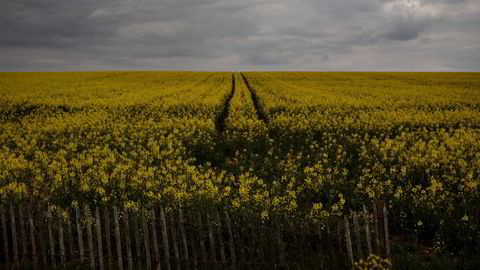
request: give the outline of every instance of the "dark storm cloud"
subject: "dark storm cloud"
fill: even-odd
[[[49,0],[1,0],[0,5],[0,70],[76,70],[89,69],[280,69],[303,70],[480,70],[480,38],[480,3],[476,0],[278,0],[245,0],[241,1],[225,0],[81,0],[71,1]]]

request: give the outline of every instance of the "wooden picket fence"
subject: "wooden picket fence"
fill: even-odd
[[[264,222],[258,219],[225,212],[216,212],[204,214],[186,209],[166,211],[160,207],[145,211],[131,212],[114,208],[74,208],[66,211],[53,208],[39,209],[22,205],[0,205],[1,232],[0,239],[0,268],[15,269],[26,266],[32,269],[68,268],[72,266],[84,265],[85,269],[188,269],[350,269],[354,261],[375,254],[387,257],[391,256],[388,229],[388,215],[384,202],[379,202],[367,211],[365,207],[360,211],[319,224],[289,221],[276,221]]]

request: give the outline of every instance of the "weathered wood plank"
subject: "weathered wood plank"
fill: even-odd
[[[117,251],[117,256],[118,268],[119,270],[123,270],[123,263],[122,252],[121,237],[119,221],[118,211],[116,207],[113,207],[113,214],[115,230],[115,234]]]
[[[366,209],[365,205],[363,205],[363,213],[365,225],[365,230],[367,245],[369,255],[372,254],[372,248],[370,232],[370,216]]]
[[[236,264],[236,260],[235,245],[234,235],[232,230],[231,221],[229,216],[228,213],[225,213],[225,219],[227,227],[229,238],[229,247],[231,263],[234,265]]]
[[[189,252],[188,248],[186,235],[185,228],[185,222],[183,214],[182,209],[179,209],[178,211],[179,223],[180,233],[182,241],[184,254],[184,258],[187,263],[188,266],[190,266],[190,264],[188,264],[189,260]]]
[[[23,214],[24,210],[22,205],[21,204],[18,208],[19,216],[20,234],[20,238],[22,246],[22,258],[21,260],[22,262],[27,260],[28,251],[27,242],[26,240],[27,236],[25,226],[26,221]]]
[[[12,239],[13,259],[14,262],[17,263],[19,262],[18,246],[17,241],[17,233],[16,229],[15,214],[14,207],[11,203],[10,205],[10,222]]]
[[[202,221],[202,217],[201,213],[198,213],[197,218],[197,227],[200,230],[198,236],[199,234],[200,240],[200,245],[202,258],[202,262],[204,263],[208,261],[206,250],[204,239],[205,239],[203,222]]]
[[[142,247],[140,243],[140,238],[139,234],[141,230],[140,227],[141,227],[139,222],[138,213],[137,211],[133,216],[134,228],[135,248],[136,248],[137,264],[139,269],[143,268],[142,267]]]
[[[91,269],[95,269],[96,265],[95,263],[94,250],[93,240],[92,227],[92,216],[90,212],[89,207],[85,204],[84,211],[86,218],[87,236],[87,240],[89,252],[89,256],[90,266]]]
[[[83,238],[83,234],[81,222],[81,215],[80,210],[78,206],[76,206],[75,209],[76,223],[77,229],[78,243],[80,255],[80,259],[81,263],[83,263],[85,259],[84,247]]]
[[[96,237],[97,241],[97,245],[99,261],[99,268],[100,270],[104,270],[104,266],[103,247],[102,238],[101,219],[100,211],[99,207],[96,207],[95,211],[96,227],[96,232],[97,236]]]
[[[149,236],[145,211],[142,211],[142,219],[144,236],[144,240],[146,259],[147,269],[151,269],[151,259],[149,243]]]
[[[74,233],[72,229],[72,220],[69,214],[69,218],[67,224],[68,240],[69,249],[70,255],[69,253],[68,259],[73,259],[74,257],[75,252],[74,237]]]
[[[55,244],[55,241],[53,236],[52,227],[52,218],[51,207],[48,207],[47,214],[47,222],[49,239],[49,243],[50,251],[51,261],[54,266],[56,265]]]
[[[277,227],[276,230],[276,240],[278,245],[279,255],[279,260],[280,264],[283,264],[285,261],[285,247],[284,243],[282,239],[282,233],[279,227]]]
[[[123,214],[124,230],[126,231],[124,232],[125,238],[125,245],[127,254],[128,268],[129,270],[133,270],[133,261],[131,247],[130,227],[129,224],[129,214],[127,209],[124,209]],[[137,230],[135,230],[135,234],[137,234]]]
[[[5,261],[7,265],[9,264],[10,260],[9,251],[9,247],[7,233],[7,227],[6,223],[5,210],[3,206],[4,205],[0,205],[0,214],[2,225],[2,231],[5,257]]]
[[[350,267],[353,267],[353,262],[354,264],[352,245],[351,240],[350,227],[349,222],[346,216],[344,216],[345,232],[345,237],[347,250],[349,258]]]
[[[64,224],[64,220],[62,215],[58,216],[58,221],[59,239],[61,263],[64,268],[66,261],[66,255],[64,239],[64,228],[63,230]]]
[[[175,261],[177,270],[180,270],[181,268],[180,255],[177,237],[176,226],[175,218],[174,217],[173,212],[170,212],[169,217],[171,231],[171,235],[173,247]]]
[[[37,250],[36,246],[35,235],[36,237],[34,221],[32,211],[30,208],[28,211],[28,216],[30,231],[31,244],[32,256],[34,266],[35,268],[38,264]]]
[[[39,245],[42,261],[44,267],[48,266],[47,265],[48,258],[47,249],[46,245],[48,241],[47,242],[44,238],[47,234],[46,223],[45,214],[46,213],[42,212],[42,217],[39,219],[40,223],[38,238],[39,238]]]
[[[208,234],[210,249],[210,260],[215,263],[217,261],[216,256],[216,250],[215,241],[213,233],[213,229],[212,226],[213,220],[210,219],[210,216],[207,212],[206,219],[207,217],[206,223],[207,221],[208,230]]]
[[[384,225],[385,243],[385,252],[387,257],[390,257],[391,255],[390,245],[389,236],[388,215],[386,203],[383,203],[383,211]]]
[[[158,242],[158,238],[156,222],[156,215],[155,210],[153,207],[150,212],[151,212],[151,220],[152,238],[153,242],[154,258],[154,264],[156,264],[156,265],[160,263],[160,255]]]
[[[109,209],[110,208],[107,207],[103,208],[104,216],[106,242],[108,261],[108,265],[109,265],[108,269],[112,269],[113,262],[113,258],[111,240],[110,221],[109,213]]]
[[[374,224],[374,232],[375,238],[374,236],[375,250],[375,254],[377,255],[381,255],[380,252],[381,249],[380,244],[379,230],[378,217],[377,208],[375,204],[373,207],[373,212],[374,218],[373,216]]]
[[[219,241],[220,255],[221,261],[224,265],[226,263],[226,259],[224,243],[223,232],[223,228],[222,223],[219,212],[217,210],[216,214],[217,222],[217,233]]]
[[[167,228],[164,210],[161,206],[160,208],[160,217],[162,234],[162,238],[163,242],[164,252],[166,263],[167,269],[170,270],[171,270],[170,257],[169,243],[168,239]]]
[[[361,242],[359,226],[358,221],[357,213],[355,211],[353,214],[353,219],[355,235],[356,243],[357,254],[356,254],[359,259],[364,257],[363,256],[362,247]]]

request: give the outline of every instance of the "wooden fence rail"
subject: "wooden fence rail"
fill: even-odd
[[[90,269],[165,269],[169,270],[192,269],[344,269],[352,268],[353,262],[374,253],[385,257],[391,256],[388,232],[388,215],[384,202],[377,202],[370,211],[365,207],[360,211],[319,224],[309,223],[294,223],[290,221],[272,223],[245,216],[239,217],[232,214],[216,212],[203,215],[186,209],[166,210],[161,207],[134,212],[112,208],[100,208],[76,207],[68,211],[53,208],[37,209],[23,205],[0,205],[0,268],[9,269],[24,265],[36,269],[65,268],[69,266],[81,264]]]

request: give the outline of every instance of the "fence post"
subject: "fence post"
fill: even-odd
[[[3,206],[4,205],[0,205],[0,211],[2,226],[2,231],[4,244],[5,256],[5,262],[7,263],[7,267],[9,263],[9,249],[7,233],[7,228],[5,214],[5,210]]]

